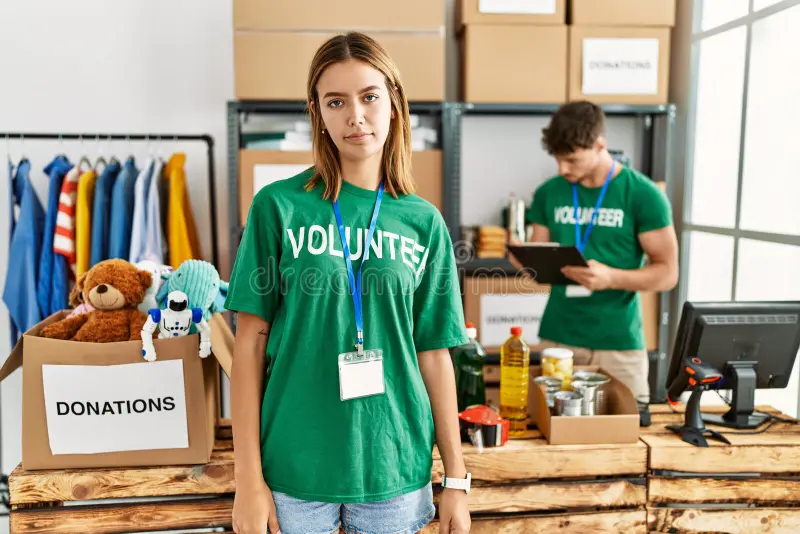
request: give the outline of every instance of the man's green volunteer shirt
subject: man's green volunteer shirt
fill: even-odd
[[[311,171],[266,186],[255,194],[231,277],[226,308],[259,316],[272,325],[267,346],[267,382],[261,410],[262,471],[269,488],[304,500],[349,503],[383,500],[424,487],[431,479],[434,428],[429,398],[419,368],[417,353],[467,343],[459,285],[451,240],[441,215],[434,206],[414,194],[400,197],[384,194],[369,255],[363,270],[364,348],[383,350],[386,394],[344,401],[340,401],[338,354],[355,350],[356,326],[347,270],[331,200],[322,200],[322,184],[309,192],[303,190]],[[377,193],[343,182],[339,202],[355,273],[361,265],[365,240]]]
[[[647,176],[628,168],[624,168],[610,182],[583,254],[587,260],[592,259],[611,267],[628,270],[640,268],[644,263],[644,253],[638,239],[639,234],[672,225],[671,208],[665,194]],[[566,297],[566,286],[553,286],[543,315],[539,333],[540,338],[564,344],[598,350],[636,350],[645,348],[639,293],[623,290],[606,290],[593,292],[589,297]],[[576,245],[574,204],[572,186],[565,178],[558,176],[550,179],[537,189],[527,216],[528,221],[550,228],[551,241],[566,245]],[[578,195],[580,230],[582,240],[602,188],[587,188],[578,184]]]

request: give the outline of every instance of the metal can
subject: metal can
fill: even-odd
[[[556,377],[548,376],[539,376],[534,379],[534,383],[538,385],[545,385],[545,396],[548,407],[552,410],[555,404],[554,399],[554,394],[562,390],[562,380]]]
[[[580,393],[573,391],[561,391],[554,394],[556,415],[561,416],[582,416],[582,396]]]
[[[606,386],[611,379],[607,376],[598,372],[580,370],[573,373],[573,380],[572,384],[573,390],[578,391],[585,397],[584,408],[584,415],[603,415],[608,413],[608,400],[606,394]]]

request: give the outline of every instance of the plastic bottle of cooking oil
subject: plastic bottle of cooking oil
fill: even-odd
[[[511,327],[511,336],[501,348],[500,409],[502,417],[510,421],[509,436],[518,437],[524,434],[527,429],[526,421],[528,416],[528,395],[530,350],[528,345],[522,337],[522,327]]]

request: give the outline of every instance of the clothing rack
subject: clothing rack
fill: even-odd
[[[0,132],[0,139],[19,139],[22,143],[26,140],[40,140],[121,141],[201,141],[207,144],[208,178],[208,194],[212,249],[212,263],[219,270],[216,202],[215,171],[213,147],[214,149],[214,138],[207,134],[199,134],[195,135],[158,133],[146,134],[94,133],[37,133],[15,132]]]

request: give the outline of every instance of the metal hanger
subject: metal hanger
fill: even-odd
[[[92,163],[86,155],[84,140],[81,134],[79,137],[80,145],[82,156],[78,164],[79,170],[82,173],[87,171],[92,168]]]
[[[101,164],[105,168],[108,164],[106,160],[103,155],[102,144],[100,143],[99,134],[96,138],[98,149],[98,154],[99,154],[94,166],[95,171],[97,171]]]
[[[27,158],[25,154],[24,147],[24,134],[20,133],[20,144],[21,152],[20,163],[27,161]]]

